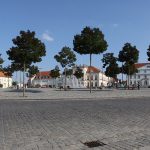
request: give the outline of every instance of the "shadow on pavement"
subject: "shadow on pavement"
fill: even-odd
[[[29,89],[25,89],[25,92],[32,93],[42,93],[44,91],[39,90],[35,90],[31,89],[33,90]],[[3,91],[6,92],[23,92],[23,89],[17,89],[19,90],[15,89],[10,89],[12,90]]]

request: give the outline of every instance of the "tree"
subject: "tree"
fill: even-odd
[[[1,56],[1,53],[0,56],[0,72],[2,69],[2,65],[4,61]]]
[[[78,79],[82,78],[84,74],[82,69],[79,67],[77,67],[75,71],[74,76]]]
[[[64,69],[65,71],[65,84],[64,88],[66,91],[66,71],[67,67],[71,67],[74,66],[74,62],[76,61],[76,56],[73,51],[72,52],[70,48],[65,46],[65,47],[62,48],[60,52],[56,55],[53,57],[55,58],[57,62],[59,62]]]
[[[112,53],[107,53],[103,55],[103,59],[102,60],[104,69],[106,66],[106,71],[105,72],[106,76],[111,77],[115,79],[117,79],[117,75],[118,73],[119,75],[120,71],[119,67],[117,63],[118,58],[113,56],[115,55]]]
[[[73,69],[67,69],[66,67],[66,70],[64,69],[63,75],[65,75],[65,71],[66,72],[66,76],[71,76],[73,73]]]
[[[57,79],[60,75],[60,72],[58,71],[60,71],[58,66],[56,66],[54,70],[53,68],[50,72],[50,76],[54,79],[55,79],[55,88],[56,86],[56,77]],[[54,84],[53,82],[53,86],[54,88]],[[53,79],[53,81],[54,81],[54,80]]]
[[[150,44],[149,47],[147,50],[148,61],[150,61]]]
[[[31,77],[39,72],[39,70],[37,66],[31,65],[33,66],[30,66],[28,71],[29,75],[29,77]]]
[[[102,53],[106,50],[108,46],[106,40],[105,42],[104,36],[102,32],[99,28],[95,28],[85,27],[81,32],[81,34],[78,34],[74,36],[73,44],[74,46],[74,51],[75,51],[80,54],[82,55],[83,54],[89,54],[90,56],[90,67],[91,69],[91,64],[92,54],[98,54]],[[90,78],[90,93],[91,91],[91,76]],[[90,72],[90,77],[91,75],[91,70]]]
[[[46,54],[45,45],[39,39],[35,37],[35,32],[31,32],[30,30],[26,31],[20,31],[20,35],[15,38],[13,40],[12,39],[14,46],[10,48],[7,52],[8,56],[9,56],[8,59],[12,61],[12,64],[17,65],[19,65],[21,70],[23,68],[24,73],[26,69],[26,68],[30,66],[33,63],[40,62],[42,60],[42,56],[45,56]],[[24,95],[25,89],[24,78],[25,78],[23,74],[23,97]]]
[[[135,73],[137,72],[135,71],[137,71],[135,67],[135,63],[137,63],[139,58],[139,50],[135,47],[137,46],[133,46],[129,43],[125,43],[125,44],[122,49],[119,53],[118,57],[120,62],[124,63],[121,68],[122,72],[123,73],[128,75],[128,89],[129,87],[129,76]]]

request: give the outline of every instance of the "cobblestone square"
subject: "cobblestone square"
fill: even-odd
[[[130,98],[126,99],[119,98],[115,99],[94,100],[96,99],[86,100],[41,100],[35,101],[37,100],[0,100],[0,150],[86,150],[90,149],[97,150],[145,150],[149,149],[150,143],[150,102],[149,98]],[[89,148],[82,143],[89,141],[94,141],[98,140],[106,144],[105,146],[101,147]]]

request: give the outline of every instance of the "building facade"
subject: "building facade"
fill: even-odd
[[[112,81],[112,78],[107,77],[101,70],[93,66],[89,67],[91,66],[85,66],[85,65],[81,67],[83,69],[83,73],[84,73],[83,77],[80,82],[83,82],[81,83],[85,86],[83,87],[90,87],[90,73],[91,75],[91,85],[93,88],[98,87],[105,86],[109,85],[107,84]]]
[[[141,87],[150,87],[150,63],[137,63],[136,65],[135,63],[136,69],[137,67],[138,72],[134,74],[129,77],[130,78],[129,81],[130,79],[130,84],[134,84],[137,85],[139,83]]]
[[[30,86],[33,87],[31,86],[36,87],[48,87],[52,85],[53,83],[53,81],[50,75],[50,71],[42,71],[44,72],[40,72],[35,75],[28,80],[28,84],[30,88]]]
[[[107,86],[109,82],[111,82],[112,79],[107,77],[102,71],[97,68],[93,66],[89,67],[90,66],[80,66],[80,67],[83,71],[83,77],[81,79],[77,79],[74,75],[68,76],[67,75],[66,81],[66,85],[71,88],[89,88],[90,86],[90,71],[91,73],[91,86],[94,88],[103,86]],[[51,78],[50,73],[50,71],[43,71],[45,72],[40,72],[31,78],[30,79],[28,82],[28,84],[32,85],[34,87],[60,87],[60,86],[64,87],[65,83],[65,77],[64,75],[60,75],[60,77],[56,79]],[[73,71],[73,73],[76,68],[74,66]]]
[[[7,76],[2,72],[0,72],[0,88],[7,88],[12,87],[12,78],[8,76]]]

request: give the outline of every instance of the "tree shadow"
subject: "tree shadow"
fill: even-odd
[[[34,89],[25,89],[25,92],[28,93],[43,93],[43,91]],[[23,89],[10,89],[12,90],[3,91],[6,92],[19,92],[19,93],[23,92]]]

